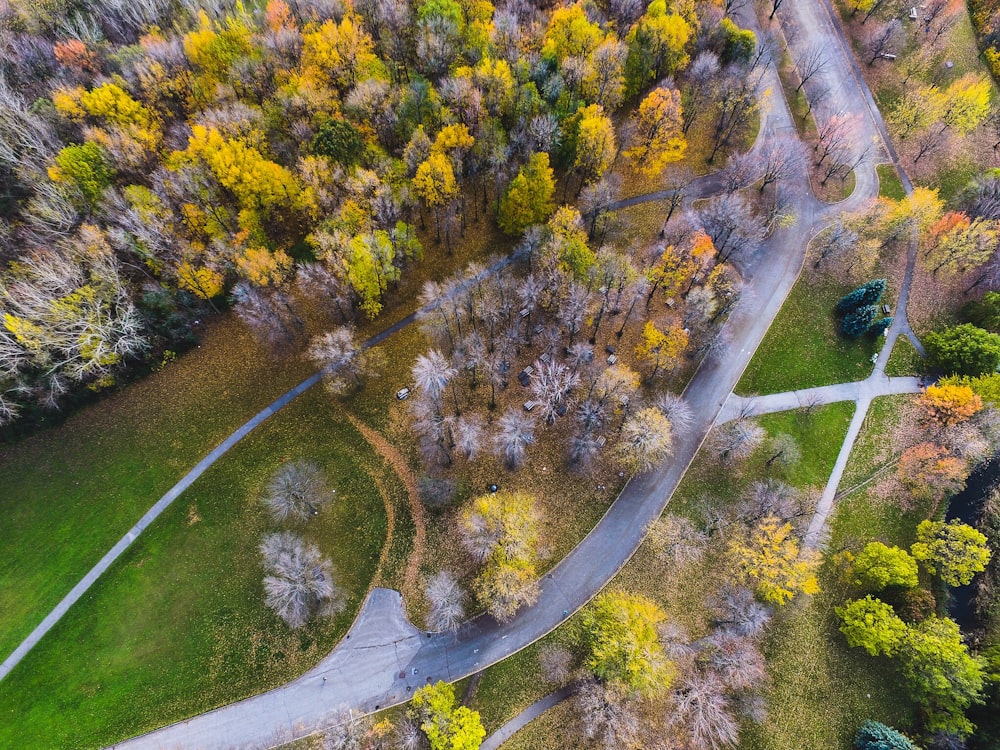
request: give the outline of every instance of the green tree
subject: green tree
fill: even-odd
[[[750,60],[757,46],[756,36],[752,30],[741,28],[726,16],[719,24],[719,32],[722,37],[722,49],[720,60],[723,64],[736,63],[745,63]]]
[[[939,576],[947,585],[956,586],[970,583],[975,574],[984,570],[991,556],[985,535],[969,525],[955,521],[948,522],[925,520],[917,526],[917,540],[911,547],[912,556],[920,561],[931,574]]]
[[[875,279],[858,287],[842,297],[838,302],[834,311],[839,315],[845,315],[864,306],[877,304],[886,289],[887,279]]]
[[[587,650],[586,665],[600,679],[646,696],[657,694],[668,688],[674,674],[674,667],[667,657],[658,636],[658,627],[666,621],[666,615],[658,605],[643,596],[611,591],[599,595],[583,614],[581,627],[584,644]]]
[[[512,235],[519,235],[530,226],[546,221],[555,209],[552,200],[555,190],[555,183],[547,152],[533,153],[512,182],[500,201],[498,216],[498,224],[503,231]]]
[[[984,684],[985,662],[981,657],[973,657],[964,643],[958,625],[949,618],[931,617],[909,629],[905,642],[900,650],[899,658],[907,687],[912,696],[922,707],[925,714],[925,726],[931,731],[944,731],[964,735],[973,729],[964,712],[971,704],[979,700]]]
[[[478,750],[486,734],[479,713],[464,706],[456,706],[454,687],[441,681],[433,685],[428,685],[414,692],[411,709],[430,743],[431,750]]]
[[[971,323],[981,328],[995,333],[1000,332],[1000,292],[988,291],[983,296],[981,300],[968,302],[962,309],[963,316]]]
[[[325,121],[319,128],[313,139],[311,146],[313,153],[328,157],[334,162],[347,166],[351,166],[359,162],[364,151],[364,142],[358,130],[347,120],[332,118]]]
[[[669,12],[666,0],[654,0],[648,6],[646,12],[625,36],[629,51],[626,61],[626,88],[627,96],[637,95],[648,82],[659,80],[686,66],[689,58],[685,50],[693,30],[685,18],[674,12]]]
[[[49,178],[56,182],[70,183],[77,188],[90,207],[94,207],[105,189],[111,184],[113,173],[106,159],[104,151],[98,144],[89,141],[79,145],[70,145],[63,148],[54,158],[55,164],[48,169]]]
[[[1000,335],[988,332],[971,324],[966,323],[927,334],[924,341],[930,364],[941,369],[950,374],[977,376],[995,372],[1000,364]]]
[[[896,730],[877,721],[867,720],[858,730],[854,739],[854,750],[920,750],[917,746],[904,735]]]
[[[859,337],[868,331],[874,323],[877,312],[877,308],[873,305],[864,305],[846,314],[841,322],[840,329],[843,334],[851,338],[855,338]]]
[[[854,563],[857,584],[871,591],[880,591],[889,587],[912,588],[918,584],[918,568],[916,560],[905,550],[897,547],[891,547],[876,541],[868,544],[856,558]]]
[[[586,235],[579,212],[574,207],[562,206],[554,214],[547,225],[552,234],[551,245],[558,258],[560,267],[580,281],[586,280],[589,272],[596,262],[596,256],[588,244]]]
[[[841,621],[840,630],[845,636],[850,647],[862,647],[871,655],[896,655],[907,634],[907,626],[895,613],[891,606],[869,595],[862,599],[850,601],[835,610]]]

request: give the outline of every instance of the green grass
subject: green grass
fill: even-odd
[[[5,680],[0,697],[0,746],[21,748],[98,747],[282,684],[315,664],[347,630],[372,580],[386,533],[386,516],[372,474],[395,495],[403,491],[322,390],[314,389],[267,422],[200,478],[124,555]],[[260,501],[261,489],[282,461],[302,458],[317,462],[337,489],[337,499],[301,531],[332,559],[347,602],[341,615],[316,621],[298,632],[290,630],[264,606],[258,547],[263,535],[274,528]]]
[[[906,192],[895,168],[892,164],[880,164],[876,166],[879,179],[879,196],[886,197],[895,200],[903,200],[906,196]]]
[[[766,394],[864,379],[872,370],[871,355],[878,351],[880,341],[867,336],[855,340],[840,336],[837,320],[833,312],[837,300],[852,288],[805,270],[799,278],[764,338],[735,389],[741,395]]]
[[[925,371],[923,360],[910,341],[906,336],[901,335],[897,338],[889,359],[886,364],[885,373],[889,376],[913,376],[918,375]]]

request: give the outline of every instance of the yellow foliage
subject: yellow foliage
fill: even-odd
[[[792,527],[790,523],[781,524],[776,517],[766,517],[744,540],[736,539],[731,544],[731,551],[741,572],[747,577],[759,597],[765,602],[782,605],[799,593],[814,594],[820,590],[816,576],[819,559],[814,552],[801,555],[799,545],[792,533]]]
[[[57,111],[66,116],[72,119],[82,119],[86,113],[81,105],[80,100],[85,91],[82,87],[75,87],[70,89],[58,89],[52,93],[52,101]]]
[[[450,160],[443,153],[432,153],[426,160],[419,165],[412,182],[413,188],[426,205],[433,207],[440,207],[452,199],[459,192]]]
[[[189,291],[199,298],[207,300],[216,296],[223,291],[223,278],[221,274],[207,267],[195,268],[189,262],[184,262],[177,268],[178,287]]]
[[[983,400],[967,385],[951,382],[928,386],[918,398],[918,402],[925,410],[929,418],[936,423],[946,426],[950,426],[965,421],[983,408]]]
[[[545,34],[542,52],[546,57],[554,57],[560,62],[569,57],[585,57],[592,53],[604,39],[604,35],[599,26],[589,21],[580,2],[570,6],[557,8],[552,14]]]
[[[614,126],[610,118],[605,115],[602,107],[597,104],[592,104],[580,110],[577,137],[575,166],[581,169],[587,180],[598,180],[610,167],[616,154],[616,143]]]
[[[294,261],[282,250],[278,250],[272,253],[265,248],[258,248],[247,249],[235,259],[237,268],[240,274],[258,286],[277,286],[288,276],[294,265]]]
[[[374,43],[355,14],[347,13],[339,25],[334,20],[328,20],[318,26],[311,24],[303,35],[302,68],[305,78],[345,90],[356,83],[362,72],[374,73],[380,68],[379,60],[374,53]]]
[[[677,321],[669,321],[662,332],[652,321],[647,321],[642,332],[642,341],[635,347],[636,355],[642,359],[654,365],[654,375],[662,367],[671,362],[675,362],[687,346],[689,341],[689,334]]]
[[[675,89],[660,87],[650,92],[641,103],[635,116],[636,130],[635,146],[625,152],[625,156],[633,160],[637,168],[646,175],[654,176],[660,173],[667,164],[681,159],[686,149],[687,143],[682,130],[681,101],[680,92]]]
[[[474,144],[474,137],[470,134],[466,125],[462,124],[452,124],[442,128],[437,135],[431,147],[431,154],[449,154],[455,150],[470,149]]]

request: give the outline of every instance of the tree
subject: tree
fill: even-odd
[[[511,469],[516,469],[523,463],[527,446],[534,443],[535,420],[511,407],[498,421],[498,430],[493,439],[494,448],[495,452],[504,457],[507,466]]]
[[[967,385],[947,383],[929,385],[917,399],[918,404],[925,410],[926,416],[930,421],[940,426],[947,427],[966,421],[983,408],[982,399]]]
[[[733,461],[745,459],[754,453],[762,444],[766,435],[765,430],[756,423],[750,420],[737,420],[712,431],[711,442],[714,448],[719,454],[723,461]]]
[[[840,326],[841,333],[851,338],[857,338],[869,331],[875,321],[877,314],[877,308],[873,305],[864,305],[846,314],[842,320]]]
[[[355,342],[353,328],[344,326],[313,338],[306,355],[319,366],[324,377],[324,382],[333,394],[342,394],[353,385],[359,388],[362,384],[361,376],[368,372],[370,363],[365,351]]]
[[[887,279],[875,279],[858,287],[842,297],[837,303],[834,311],[839,315],[845,315],[863,306],[876,305],[882,297],[887,283]]]
[[[817,556],[813,553],[801,555],[799,544],[792,534],[791,523],[780,524],[776,518],[769,517],[760,522],[744,539],[736,539],[729,545],[737,566],[750,583],[760,598],[765,602],[782,605],[799,593],[810,594],[818,593],[819,588],[815,573],[818,563]]]
[[[775,464],[787,470],[797,464],[801,458],[801,451],[794,436],[787,433],[779,433],[770,438],[767,449],[769,455],[765,462],[765,467],[770,467]]]
[[[458,373],[457,369],[436,349],[428,350],[427,355],[418,355],[411,370],[416,386],[423,391],[431,398],[439,412],[441,411],[441,397],[450,383],[453,387],[456,412],[458,411],[457,395],[454,389],[454,380]]]
[[[824,49],[821,45],[811,45],[796,62],[796,67],[799,77],[799,83],[796,89],[797,93],[810,80],[814,77],[821,74],[827,68],[827,62]]]
[[[948,522],[925,520],[917,526],[917,540],[911,547],[912,556],[922,563],[929,573],[936,575],[949,586],[956,586],[969,584],[975,574],[984,571],[992,555],[984,534],[969,525],[955,521]]]
[[[657,396],[655,404],[669,421],[675,433],[682,433],[689,429],[694,421],[694,413],[683,397],[666,391]]]
[[[685,734],[690,738],[692,747],[718,750],[735,745],[739,734],[739,726],[732,714],[732,706],[726,695],[726,686],[714,672],[699,670],[690,675],[683,685],[674,693],[675,709],[669,720],[669,724],[682,726]]]
[[[578,116],[574,167],[581,173],[584,183],[597,182],[610,168],[617,153],[617,147],[613,122],[605,115],[602,107],[596,103],[580,109]]]
[[[456,629],[465,616],[465,603],[466,593],[458,584],[454,576],[448,571],[440,571],[427,579],[425,585],[425,594],[430,608],[426,617],[426,624],[429,630],[439,631]]]
[[[623,462],[633,473],[647,471],[653,468],[669,455],[672,449],[672,432],[670,423],[660,410],[655,408],[645,408],[629,416],[624,422],[619,450]]]
[[[752,591],[745,587],[727,584],[713,597],[712,608],[714,615],[713,623],[718,631],[732,634],[739,637],[757,638],[762,635],[773,614],[772,609],[756,600]]]
[[[854,750],[920,750],[917,746],[904,735],[896,730],[877,721],[869,720],[861,725],[854,738]]]
[[[890,587],[907,589],[915,587],[918,582],[918,570],[916,560],[903,549],[896,547],[890,547],[880,542],[876,541],[868,543],[855,559],[854,564],[856,583],[866,590],[878,592]]]
[[[949,374],[976,376],[994,372],[1000,364],[1000,335],[991,333],[968,323],[928,333],[924,340],[930,364],[943,370]]]
[[[472,585],[479,600],[496,619],[502,622],[510,619],[520,607],[535,602],[539,593],[535,563],[538,557],[538,527],[539,521],[532,496],[502,491],[475,499],[463,510],[460,521],[463,543],[476,559],[483,563],[483,569]]]
[[[615,683],[605,683],[590,679],[583,682],[576,692],[575,701],[586,737],[596,741],[598,747],[608,750],[640,750],[642,746],[640,733],[641,721],[637,711],[636,701],[631,699],[625,690]]]
[[[895,613],[891,606],[869,595],[862,599],[849,601],[842,607],[837,607],[836,612],[841,621],[840,630],[846,637],[848,645],[852,647],[862,647],[871,655],[883,655],[894,656],[907,636],[907,626]]]
[[[674,4],[670,3],[669,13],[667,0],[654,0],[648,5],[645,13],[630,30],[626,37],[629,53],[626,62],[626,89],[628,97],[637,94],[648,82],[659,80],[675,72],[687,64],[688,56],[685,50],[692,31],[691,26],[683,16],[676,13]]]
[[[954,81],[945,92],[942,120],[946,127],[951,128],[961,135],[967,135],[985,121],[990,111],[990,99],[991,85],[986,77],[970,73]]]
[[[346,120],[334,118],[329,118],[319,128],[311,143],[311,152],[327,157],[337,163],[347,166],[353,166],[359,162],[364,152],[364,142],[357,128]]]
[[[869,56],[868,65],[872,66],[877,59],[893,53],[902,30],[901,23],[897,18],[877,26],[867,34],[867,52]]]
[[[580,380],[580,376],[566,365],[551,358],[548,362],[537,361],[535,365],[535,372],[532,378],[530,386],[533,394],[541,405],[541,412],[545,419],[547,424],[552,424],[559,413],[565,413],[567,399],[572,391],[576,388]]]
[[[962,309],[963,316],[974,325],[994,333],[1000,332],[1000,292],[987,291],[980,300],[968,302]]]
[[[757,37],[751,29],[742,29],[728,17],[724,17],[719,24],[717,31],[722,40],[721,47],[720,62],[724,64],[745,64],[749,63],[757,46]]]
[[[634,118],[634,131],[630,148],[623,154],[634,162],[638,170],[649,176],[659,175],[668,163],[681,160],[687,145],[682,130],[681,96],[678,90],[661,86],[650,92],[640,104]]]
[[[925,726],[931,730],[952,731],[963,735],[971,731],[971,725],[964,713],[969,705],[979,700],[984,684],[985,661],[980,657],[974,657],[969,654],[957,624],[949,618],[930,617],[909,630],[899,656],[903,674],[907,687],[913,698],[922,705],[925,713]]]
[[[333,499],[333,494],[319,468],[313,463],[301,461],[294,461],[282,465],[271,480],[268,486],[265,501],[273,519],[279,523],[287,521],[304,521],[318,514],[321,509]]]
[[[643,329],[642,338],[635,350],[636,356],[653,365],[653,370],[649,379],[655,378],[658,372],[667,365],[673,367],[688,344],[688,332],[676,322],[671,323],[662,331],[651,321],[647,321]]]
[[[904,451],[901,456],[897,468],[897,476],[915,497],[938,501],[948,495],[959,491],[964,487],[969,471],[967,463],[959,457],[951,455],[947,449],[929,442],[922,442]]]
[[[503,231],[512,235],[519,235],[530,226],[545,222],[555,209],[552,200],[555,189],[555,184],[547,152],[532,153],[526,164],[520,170],[501,199],[498,214],[498,224]]]
[[[486,735],[479,713],[464,706],[456,706],[453,686],[440,681],[433,685],[428,685],[415,691],[412,700],[412,711],[429,741],[431,750],[477,750]]]
[[[425,205],[433,209],[435,214],[437,238],[440,242],[441,234],[441,209],[453,200],[458,193],[458,187],[456,182],[451,160],[444,154],[439,152],[432,152],[417,168],[412,184],[414,190]]]
[[[292,628],[299,628],[313,616],[320,613],[334,613],[342,607],[341,593],[334,580],[331,562],[321,554],[318,548],[291,532],[280,532],[266,535],[260,547],[266,573],[264,584],[267,605]]]
[[[51,180],[58,183],[67,183],[76,188],[83,197],[89,207],[93,208],[99,200],[103,192],[111,183],[113,172],[108,164],[105,150],[95,142],[88,141],[80,145],[70,145],[63,148],[54,158],[55,164],[49,168],[48,173]]]
[[[574,4],[569,6],[556,8],[551,15],[545,32],[542,50],[543,55],[554,58],[560,63],[571,57],[584,58],[594,52],[604,39],[604,35],[599,26],[591,22],[587,17],[581,4]]]
[[[700,560],[704,555],[708,541],[708,536],[687,518],[671,514],[666,514],[650,524],[647,534],[647,541],[653,548],[657,556],[661,561],[682,566]]]
[[[627,691],[647,696],[658,694],[667,688],[673,676],[674,668],[667,658],[659,639],[658,627],[666,621],[666,615],[658,605],[643,596],[612,591],[600,594],[584,612],[581,624],[582,637],[586,652],[585,663],[598,679],[622,687]]]

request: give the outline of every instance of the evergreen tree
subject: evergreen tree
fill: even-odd
[[[859,729],[855,736],[854,743],[855,750],[919,750],[906,736],[896,730],[877,721],[867,720]]]
[[[874,337],[877,337],[883,334],[892,325],[893,317],[887,317],[874,321],[869,327],[867,333]]]
[[[837,315],[846,315],[864,306],[875,305],[880,299],[886,288],[886,279],[875,279],[858,287],[840,299],[835,307]]]
[[[845,315],[841,323],[841,332],[845,335],[852,338],[857,338],[869,330],[875,319],[876,313],[876,309],[874,305],[863,305]]]

